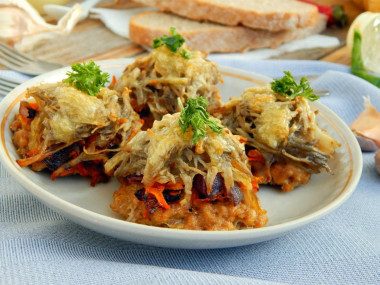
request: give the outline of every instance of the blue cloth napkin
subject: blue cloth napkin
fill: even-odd
[[[211,250],[191,250],[156,248],[119,240],[102,235],[77,225],[51,210],[34,198],[16,182],[1,167],[0,178],[0,284],[267,284],[380,284],[380,177],[375,170],[374,153],[363,153],[364,166],[362,177],[355,192],[342,206],[322,219],[277,239],[243,247]],[[348,67],[328,63],[309,61],[248,61],[241,58],[216,58],[219,63],[260,73],[273,77],[282,77],[282,70],[289,70],[296,76],[321,74],[321,77],[312,83],[315,88],[328,88],[331,92],[330,96],[320,100],[332,109],[349,125],[363,109],[363,96],[370,96],[372,104],[380,111],[380,90],[366,82],[349,74]]]

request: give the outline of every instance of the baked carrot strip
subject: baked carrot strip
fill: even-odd
[[[258,150],[254,149],[250,150],[249,150],[247,154],[248,158],[249,161],[264,162],[265,162],[265,160],[263,156]]]
[[[167,203],[163,195],[163,191],[165,190],[165,185],[157,183],[153,184],[155,185],[145,187],[146,193],[154,195],[156,199],[160,206],[166,209],[170,209],[170,207]]]

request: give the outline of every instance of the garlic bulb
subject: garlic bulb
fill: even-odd
[[[370,139],[363,137],[359,135],[355,135],[356,138],[359,144],[362,151],[369,152],[373,152],[377,150],[378,148],[378,147],[374,141]]]
[[[380,114],[373,106],[370,101],[369,97],[364,98],[364,103],[365,109],[351,125],[350,127],[351,129],[357,137],[360,145],[363,151],[374,151],[378,148],[380,148]]]
[[[44,19],[39,14],[36,9],[31,6],[26,0],[0,0],[0,40],[13,45],[19,50],[26,51],[33,49],[34,46],[41,44],[48,39],[64,35],[69,34],[73,28],[79,21],[81,14],[81,5],[79,4],[74,5],[68,13],[55,25],[46,23]]]

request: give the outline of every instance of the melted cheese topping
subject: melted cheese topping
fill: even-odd
[[[195,98],[199,89],[203,89],[211,84],[215,84],[218,82],[216,67],[215,63],[205,60],[204,54],[198,51],[194,51],[192,57],[188,59],[185,58],[180,55],[180,50],[174,53],[164,46],[157,49],[154,49],[151,56],[155,63],[154,68],[157,74],[159,74],[163,77],[167,77],[169,81],[178,79],[179,78],[185,79],[185,84],[188,85],[187,96],[190,98]]]
[[[138,112],[144,109],[149,111],[150,115],[156,120],[161,120],[164,115],[171,114],[181,111],[176,99],[180,99],[183,104],[186,104],[188,98],[193,98],[200,96],[207,98],[210,103],[209,110],[220,106],[219,92],[215,85],[219,82],[220,76],[216,63],[205,60],[205,54],[198,51],[192,51],[193,55],[190,59],[183,58],[180,54],[181,51],[187,50],[184,45],[175,53],[171,52],[166,46],[162,46],[153,50],[149,55],[139,58],[132,64],[127,67],[123,74],[117,81],[114,87],[118,92],[122,92],[127,87],[131,92],[131,97],[135,103],[133,107]],[[150,123],[147,127],[151,127]]]
[[[332,136],[318,126],[314,112],[306,99],[302,97],[297,97],[291,100],[273,92],[270,87],[252,87],[247,89],[240,95],[233,98],[220,109],[216,111],[216,116],[222,120],[222,123],[230,129],[232,133],[240,135],[247,139],[247,145],[256,149],[267,156],[266,163],[267,167],[277,161],[288,161],[312,173],[317,173],[324,169],[329,170],[327,162],[336,149],[340,144],[332,138]]]
[[[257,140],[262,142],[275,149],[285,140],[286,140],[289,134],[289,123],[291,119],[295,116],[295,113],[290,110],[287,103],[282,103],[278,104],[266,104],[262,106],[261,115],[255,122],[256,128],[255,137],[256,135]]]
[[[170,182],[183,181],[187,195],[186,199],[190,199],[193,179],[197,173],[204,175],[208,189],[210,189],[217,173],[222,173],[226,189],[231,189],[236,181],[246,186],[246,200],[253,200],[252,186],[250,182],[254,179],[249,167],[243,144],[227,128],[223,129],[222,134],[217,134],[207,127],[206,134],[195,146],[192,142],[192,131],[183,134],[178,123],[180,113],[171,115],[165,115],[161,121],[155,121],[152,128],[135,136],[127,145],[127,151],[118,153],[106,163],[105,168],[107,172],[116,167],[115,176],[127,176],[133,174],[143,174],[142,184],[149,186],[156,182],[163,184]]]
[[[54,143],[69,143],[79,139],[88,137],[94,133],[97,129],[109,127],[113,130],[107,130],[103,133],[98,133],[105,139],[119,130],[116,128],[122,128],[127,131],[139,120],[138,116],[130,106],[128,94],[119,95],[116,91],[106,88],[102,88],[96,96],[91,96],[84,92],[79,90],[68,84],[60,82],[61,83],[48,83],[28,89],[27,96],[35,99],[40,109],[44,127],[44,138],[47,144]],[[129,118],[125,122],[117,126],[116,121],[121,118]]]
[[[90,96],[86,93],[70,86],[57,86],[50,95],[56,98],[56,105],[59,106],[51,118],[50,122],[50,126],[54,140],[62,142],[71,142],[77,135],[78,128],[84,125],[92,125],[98,127],[104,126],[107,122],[107,116],[109,111],[106,110],[103,100],[94,96]]]

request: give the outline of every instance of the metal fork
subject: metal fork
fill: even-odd
[[[0,64],[12,70],[17,71],[21,73],[35,76],[64,66],[60,64],[48,62],[33,58],[23,53],[22,53],[15,49],[0,41]]]
[[[13,79],[9,79],[2,77],[0,77],[0,96],[6,96],[9,92],[22,83],[24,82]]]

